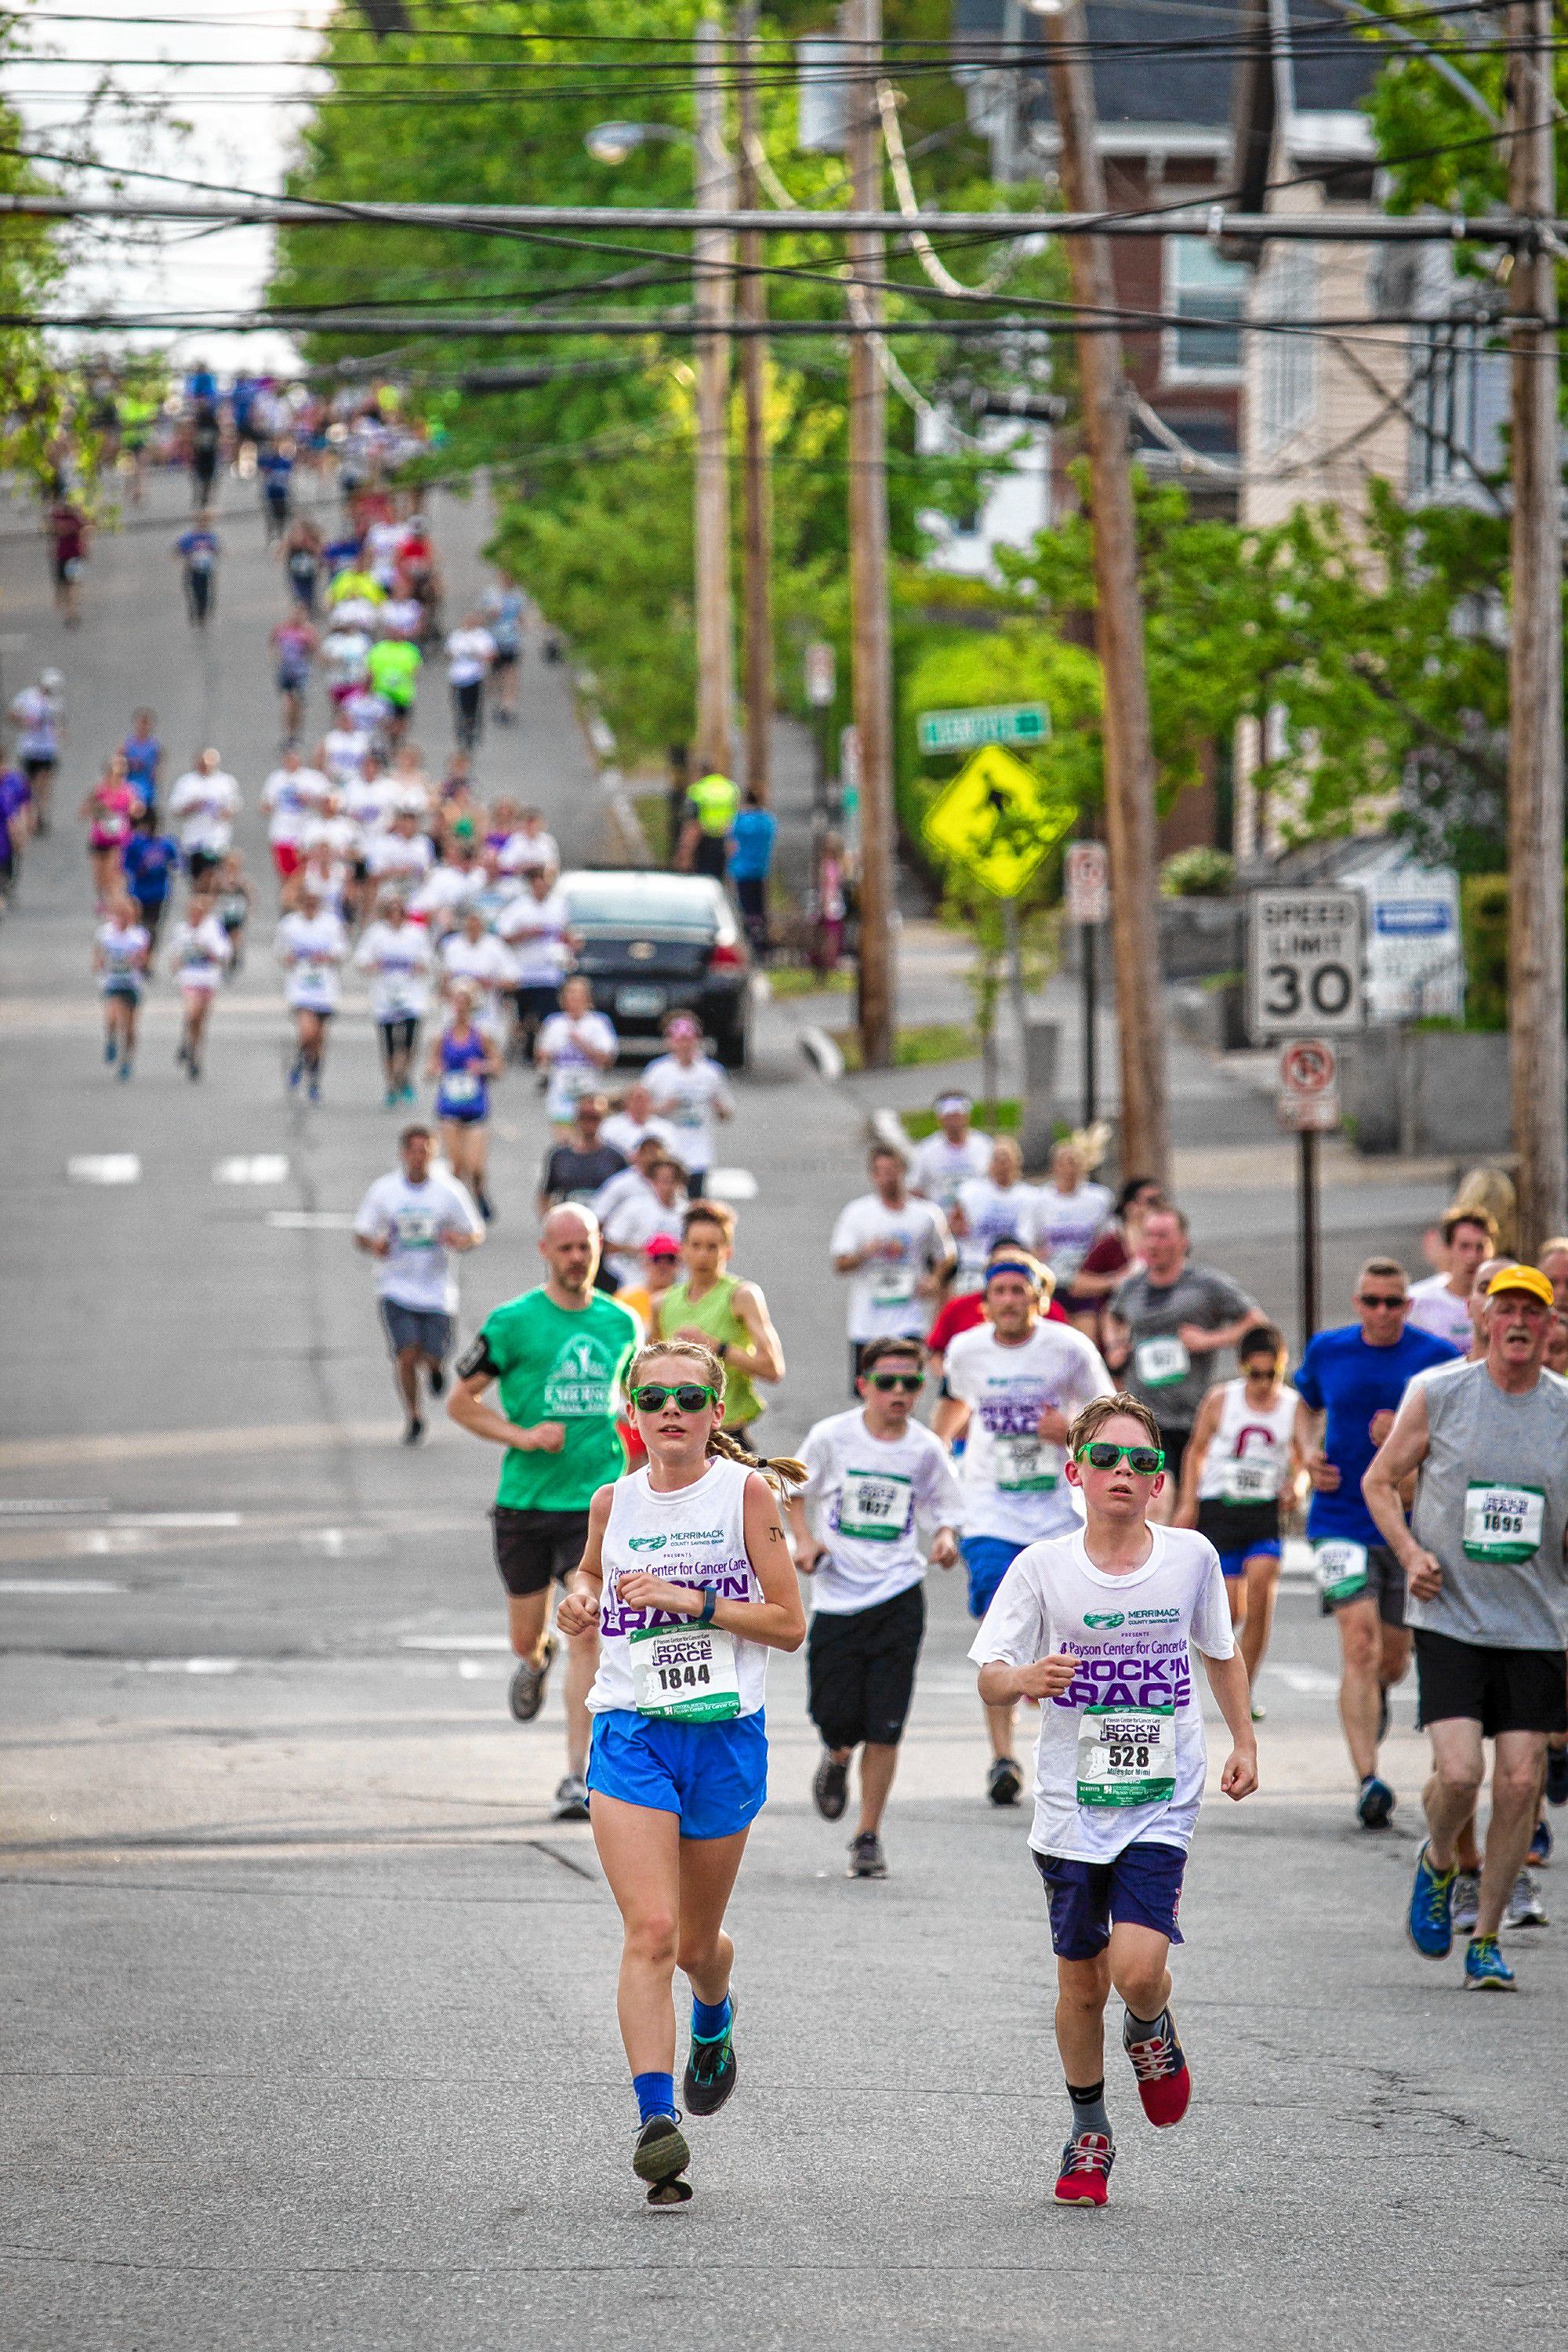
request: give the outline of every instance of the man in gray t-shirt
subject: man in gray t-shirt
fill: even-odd
[[[1489,1282],[1481,1320],[1487,1356],[1419,1375],[1407,1389],[1390,1433],[1362,1481],[1367,1508],[1407,1573],[1422,1724],[1430,1736],[1435,1770],[1424,1795],[1430,1835],[1418,1863],[1407,1924],[1417,1950],[1438,1959],[1449,1951],[1456,1843],[1474,1812],[1485,1769],[1484,1739],[1495,1740],[1492,1799],[1475,1935],[1465,1956],[1468,1985],[1507,1988],[1514,1978],[1498,1946],[1498,1930],[1537,1822],[1548,1737],[1568,1729],[1568,1383],[1543,1368],[1554,1310],[1551,1282],[1532,1267],[1506,1265]],[[1414,1515],[1407,1525],[1399,1488],[1418,1473]]]
[[[1158,1502],[1173,1507],[1185,1445],[1204,1398],[1215,1376],[1215,1356],[1267,1319],[1258,1305],[1225,1275],[1189,1262],[1187,1220],[1181,1211],[1163,1206],[1149,1213],[1143,1229],[1143,1269],[1129,1276],[1111,1296],[1106,1361],[1123,1389],[1149,1405],[1159,1423],[1166,1454],[1166,1488]],[[1157,1507],[1154,1516],[1169,1517]]]

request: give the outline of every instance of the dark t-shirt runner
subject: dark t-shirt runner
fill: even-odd
[[[1131,1353],[1121,1377],[1125,1390],[1149,1405],[1163,1428],[1190,1433],[1204,1398],[1217,1374],[1216,1350],[1192,1358],[1177,1336],[1181,1327],[1189,1324],[1212,1332],[1257,1310],[1257,1303],[1226,1275],[1189,1262],[1168,1286],[1157,1285],[1146,1268],[1129,1277],[1110,1297],[1110,1311],[1131,1329]]]
[[[562,1143],[549,1152],[542,1167],[539,1190],[554,1205],[567,1201],[590,1203],[601,1187],[627,1166],[626,1157],[616,1148],[603,1143],[585,1152],[571,1143]]]

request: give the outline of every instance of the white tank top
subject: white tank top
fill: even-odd
[[[634,1675],[626,1635],[647,1627],[689,1625],[689,1618],[620,1606],[616,1594],[619,1576],[639,1569],[689,1588],[713,1587],[721,1599],[760,1601],[763,1597],[746,1552],[743,1522],[744,1488],[750,1466],[715,1456],[702,1478],[684,1489],[660,1494],[651,1488],[647,1466],[616,1481],[601,1551],[604,1575],[599,1667],[586,1704],[592,1712],[634,1709]],[[757,1713],[763,1705],[767,1649],[762,1644],[736,1638],[734,1645],[741,1716]]]
[[[1244,1378],[1224,1383],[1219,1424],[1207,1447],[1199,1476],[1198,1499],[1240,1505],[1266,1505],[1278,1500],[1289,1467],[1291,1441],[1298,1395],[1289,1386],[1282,1387],[1277,1404],[1268,1411],[1248,1405]]]

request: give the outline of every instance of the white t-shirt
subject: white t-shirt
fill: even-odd
[[[436,918],[438,928],[442,919],[453,916],[485,887],[486,877],[481,866],[466,868],[439,863],[431,868],[410,904],[410,911],[425,919]]]
[[[1195,1531],[1152,1527],[1146,1564],[1131,1573],[1109,1574],[1089,1562],[1083,1531],[1028,1546],[1014,1561],[999,1587],[968,1655],[978,1664],[998,1661],[1022,1666],[1060,1651],[1080,1661],[1080,1672],[1066,1695],[1041,1702],[1031,1847],[1038,1853],[1093,1863],[1105,1863],[1138,1841],[1188,1847],[1204,1790],[1206,1755],[1201,1707],[1194,1685],[1192,1647],[1215,1659],[1234,1655],[1235,1644],[1217,1551]]]
[[[215,856],[226,856],[232,841],[234,819],[242,803],[237,779],[222,770],[208,775],[193,770],[181,776],[173,787],[167,805],[169,818],[178,825],[181,847],[187,856],[194,853]]]
[[[1113,1211],[1114,1197],[1107,1187],[1085,1181],[1067,1194],[1049,1183],[1037,1187],[1037,1242],[1057,1277],[1059,1287],[1065,1288]]]
[[[733,1110],[733,1098],[721,1066],[710,1057],[700,1056],[687,1067],[672,1053],[656,1057],[644,1071],[644,1082],[660,1116],[668,1120],[677,1132],[673,1151],[691,1173],[705,1172],[712,1166],[715,1144],[714,1129],[716,1115]]]
[[[973,1130],[956,1146],[951,1144],[940,1128],[914,1147],[910,1187],[939,1204],[945,1213],[956,1200],[959,1185],[970,1176],[984,1176],[989,1168],[993,1146],[991,1138]]]
[[[386,1257],[376,1260],[378,1295],[414,1311],[456,1313],[458,1306],[458,1278],[452,1255],[440,1240],[442,1231],[463,1231],[483,1237],[484,1225],[467,1190],[450,1175],[432,1171],[423,1184],[414,1185],[400,1170],[379,1177],[367,1191],[355,1215],[354,1233],[368,1238],[389,1237],[394,1244]]]
[[[342,686],[363,678],[372,640],[363,628],[340,623],[321,642],[320,656],[329,685]]]
[[[901,1435],[890,1440],[872,1436],[858,1407],[818,1422],[809,1432],[801,1454],[811,1477],[801,1492],[814,1529],[827,1549],[809,1580],[814,1613],[853,1613],[877,1606],[921,1581],[925,1570],[918,1535],[943,1525],[958,1528],[959,1489],[947,1449],[928,1428],[911,1420]]]
[[[592,1203],[605,1234],[605,1246],[611,1269],[624,1287],[642,1280],[641,1253],[651,1236],[663,1232],[679,1238],[688,1196],[679,1191],[672,1205],[662,1202],[654,1188],[634,1167],[617,1172],[603,1185]]]
[[[879,1336],[922,1336],[929,1318],[926,1305],[917,1289],[920,1276],[944,1260],[952,1245],[944,1215],[932,1201],[910,1197],[900,1209],[888,1208],[874,1192],[854,1200],[840,1213],[830,1239],[830,1255],[836,1259],[879,1243],[897,1245],[887,1255],[877,1256],[858,1267],[848,1276],[847,1333],[851,1340],[861,1341]]]
[[[181,920],[171,934],[169,965],[180,987],[215,991],[221,982],[224,967],[231,961],[232,945],[216,914],[209,914],[195,926],[187,919]]]
[[[370,779],[357,773],[345,780],[342,795],[345,814],[367,834],[377,831],[390,823],[395,804],[396,788],[386,774],[381,773]]]
[[[484,679],[495,656],[496,646],[489,632],[481,628],[459,628],[450,633],[446,639],[446,652],[450,683],[455,687],[470,685]]]
[[[328,778],[318,770],[303,766],[294,770],[279,766],[269,774],[261,792],[261,807],[268,817],[268,837],[271,842],[287,845],[299,844],[306,819],[319,807],[331,788]]]
[[[570,911],[564,894],[556,888],[541,899],[525,889],[499,914],[495,929],[510,948],[516,960],[519,986],[558,987],[570,963],[572,955],[565,936],[570,925]]]
[[[369,736],[358,727],[334,727],[322,738],[321,753],[328,773],[339,786],[350,777],[360,773],[363,759],[370,747]]]
[[[150,934],[143,927],[133,923],[121,928],[119,924],[106,921],[96,929],[95,940],[101,961],[100,985],[102,992],[131,982],[140,986],[144,975],[144,959],[151,945]]]
[[[321,845],[326,845],[336,861],[345,861],[358,855],[361,843],[360,827],[344,814],[327,814],[313,813],[304,818],[299,838],[299,846],[304,855]]]
[[[1097,1349],[1084,1335],[1068,1326],[1041,1319],[1020,1346],[1005,1347],[988,1323],[955,1336],[945,1352],[944,1371],[950,1394],[972,1407],[961,1471],[964,1534],[994,1536],[1027,1545],[1070,1527],[1079,1516],[1072,1488],[1065,1479],[1065,1449],[1036,1434],[1038,1417],[1049,1406],[1061,1411],[1069,1423],[1095,1397],[1114,1394],[1114,1384]]]
[[[339,999],[340,968],[348,952],[348,938],[342,921],[336,913],[325,908],[311,916],[300,911],[284,916],[278,928],[274,952],[286,971],[286,1000],[289,1006],[312,1011],[335,1011]]]
[[[428,839],[421,834],[406,837],[391,831],[374,835],[364,845],[363,856],[367,872],[379,882],[395,878],[416,886],[422,884],[434,864],[434,853]]]
[[[510,835],[500,854],[500,865],[503,871],[518,874],[542,869],[557,872],[562,865],[556,838],[542,829],[531,835],[520,831]]]
[[[574,1020],[563,1012],[553,1013],[541,1026],[537,1048],[549,1075],[546,1108],[548,1117],[555,1123],[568,1123],[575,1115],[575,1103],[582,1094],[597,1090],[603,1083],[603,1070],[613,1061],[618,1047],[616,1034],[606,1017],[594,1010]],[[595,1053],[605,1058],[595,1061]]]
[[[507,947],[491,933],[485,933],[477,940],[470,940],[460,931],[450,933],[440,945],[440,959],[445,982],[471,981],[479,991],[476,1010],[479,1024],[493,1030],[501,1023],[502,1012],[499,991],[516,985],[516,962]]]
[[[713,1588],[719,1599],[756,1601],[763,1598],[744,1540],[744,1495],[750,1466],[717,1457],[693,1485],[670,1493],[655,1493],[646,1467],[616,1481],[602,1547],[604,1578],[598,1669],[586,1703],[591,1712],[634,1709],[637,1696],[632,1634],[665,1627],[682,1635],[694,1631],[691,1619],[623,1606],[617,1599],[619,1578],[657,1560],[657,1573],[675,1585]],[[765,1645],[712,1629],[716,1647],[731,1668],[742,1717],[758,1712],[763,1705],[768,1652]]]
[[[601,1124],[601,1139],[621,1151],[629,1163],[641,1142],[649,1136],[654,1137],[667,1152],[673,1152],[676,1140],[675,1131],[668,1122],[655,1117],[640,1122],[623,1110],[610,1114]]]
[[[356,968],[370,974],[370,1006],[373,1017],[379,1022],[424,1017],[430,1008],[429,977],[435,954],[427,934],[421,927],[405,919],[395,927],[381,919],[370,924],[360,940],[353,960]]]
[[[1447,1276],[1439,1273],[1412,1285],[1410,1291],[1410,1306],[1405,1323],[1447,1340],[1468,1355],[1475,1336],[1467,1299],[1456,1297],[1447,1286]]]
[[[999,1186],[988,1175],[966,1178],[958,1188],[955,1208],[962,1211],[968,1231],[957,1237],[960,1255],[960,1290],[968,1291],[982,1287],[986,1255],[995,1242],[1012,1236],[1026,1249],[1032,1250],[1037,1223],[1037,1188],[1021,1181],[1008,1187]]]

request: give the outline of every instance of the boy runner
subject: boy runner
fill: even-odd
[[[1497,1935],[1536,1827],[1549,1738],[1568,1731],[1568,1385],[1542,1368],[1553,1310],[1551,1281],[1534,1268],[1512,1265],[1493,1275],[1485,1299],[1486,1357],[1479,1362],[1453,1362],[1410,1385],[1389,1435],[1364,1475],[1363,1493],[1377,1527],[1409,1581],[1408,1617],[1415,1630],[1421,1723],[1430,1735],[1435,1771],[1424,1792],[1429,1835],[1417,1864],[1407,1923],[1412,1939],[1423,1956],[1441,1959],[1450,1950],[1457,1851],[1485,1779],[1484,1740],[1494,1741],[1491,1800],[1475,1930],[1464,1958],[1467,1988],[1506,1990],[1515,1983]],[[1407,1524],[1399,1490],[1416,1473],[1415,1507]]]
[[[1396,1260],[1376,1256],[1361,1266],[1354,1296],[1359,1323],[1317,1333],[1309,1344],[1295,1379],[1300,1400],[1295,1435],[1313,1487],[1306,1530],[1314,1550],[1323,1612],[1336,1617],[1342,1657],[1339,1713],[1359,1786],[1357,1818],[1367,1830],[1386,1827],[1395,1805],[1394,1792],[1377,1772],[1379,1746],[1389,1727],[1389,1692],[1405,1675],[1410,1660],[1404,1571],[1363,1499],[1363,1476],[1388,1433],[1409,1381],[1416,1374],[1456,1360],[1451,1345],[1429,1333],[1406,1329],[1407,1276]]]
[[[932,1202],[908,1195],[904,1158],[895,1148],[879,1145],[872,1149],[868,1163],[874,1191],[847,1203],[836,1222],[829,1244],[834,1273],[849,1278],[847,1321],[852,1389],[858,1380],[862,1349],[870,1339],[888,1337],[922,1338],[930,1318],[930,1302],[940,1291],[954,1261],[954,1248],[943,1213]]]
[[[1198,1529],[1218,1550],[1235,1630],[1253,1692],[1252,1720],[1263,1720],[1264,1709],[1256,1696],[1256,1680],[1271,1630],[1282,1555],[1281,1510],[1294,1508],[1306,1475],[1295,1435],[1297,1392],[1283,1382],[1288,1353],[1282,1333],[1270,1324],[1246,1332],[1237,1348],[1243,1376],[1209,1391],[1200,1409],[1184,1462],[1180,1498],[1172,1524]]]
[[[510,1688],[510,1711],[520,1722],[538,1716],[557,1639],[548,1624],[551,1586],[564,1583],[584,1555],[590,1504],[597,1488],[624,1475],[626,1455],[616,1428],[623,1375],[641,1336],[633,1313],[594,1286],[600,1245],[599,1224],[590,1210],[563,1203],[543,1219],[537,1246],[548,1270],[545,1283],[493,1310],[458,1362],[448,1416],[474,1434],[506,1449],[493,1514],[496,1564],[506,1590],[511,1644],[520,1660]],[[583,1820],[587,1814],[588,1694],[597,1664],[596,1639],[588,1632],[569,1643],[566,1689],[568,1771],[555,1792],[556,1818]],[[499,1380],[500,1411],[484,1400],[484,1391]]]
[[[807,1645],[808,1711],[823,1739],[825,1751],[813,1781],[813,1799],[824,1820],[837,1821],[846,1810],[849,1760],[857,1746],[861,1750],[859,1817],[846,1875],[855,1880],[888,1875],[879,1831],[893,1780],[925,1625],[922,1560],[916,1523],[932,1527],[929,1557],[945,1570],[956,1561],[960,1491],[944,1445],[911,1417],[923,1379],[920,1342],[891,1337],[868,1344],[857,1386],[864,1405],[815,1423],[802,1451],[809,1482],[784,1503],[799,1570],[812,1579],[812,1616]]]
[[[945,1359],[945,1394],[938,1408],[933,1427],[944,1442],[967,1433],[962,1466],[963,1553],[969,1578],[971,1615],[983,1619],[1010,1566],[1026,1545],[1069,1530],[1077,1519],[1070,1490],[1062,1479],[1069,1423],[1093,1399],[1112,1394],[1114,1386],[1093,1343],[1068,1326],[1048,1323],[1040,1311],[1044,1276],[1033,1260],[1019,1253],[994,1259],[985,1272],[985,1323],[952,1340]],[[1014,1712],[1009,1705],[986,1709],[992,1750],[986,1794],[998,1807],[1016,1803],[1024,1780],[1013,1754]]]
[[[1083,1494],[1084,1528],[1022,1552],[988,1612],[971,1651],[986,1706],[1009,1708],[1022,1696],[1042,1702],[1036,1757],[1036,1808],[1029,1843],[1047,1891],[1058,1977],[1057,2035],[1072,2110],[1054,2195],[1058,2202],[1103,2206],[1115,2149],[1104,2094],[1103,2011],[1112,1985],[1127,2005],[1122,2037],[1147,2117],[1157,2129],[1179,2124],[1191,2100],[1191,2077],[1170,2010],[1169,1947],[1182,1941],[1176,1917],[1183,1874],[1205,1780],[1205,1735],[1190,1668],[1196,1648],[1233,1742],[1219,1785],[1236,1801],[1257,1790],[1258,1768],[1245,1669],[1235,1649],[1217,1554],[1197,1532],[1150,1524],[1149,1508],[1163,1475],[1158,1425],[1148,1406],[1124,1393],[1089,1404],[1068,1432],[1068,1481]]]
[[[1444,1339],[1468,1355],[1473,1340],[1471,1305],[1479,1268],[1497,1247],[1497,1229],[1487,1211],[1463,1207],[1452,1210],[1442,1219],[1439,1229],[1447,1262],[1446,1270],[1412,1285],[1406,1328],[1424,1329]]]

